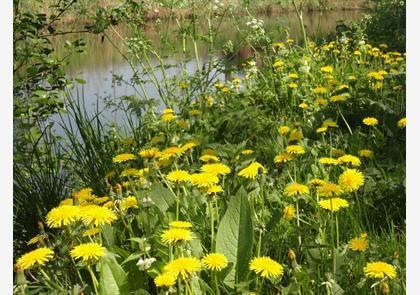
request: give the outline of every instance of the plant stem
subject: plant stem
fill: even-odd
[[[304,44],[306,49],[308,49],[307,39],[306,34],[306,32],[303,21],[303,14],[302,10],[299,11],[295,2],[295,0],[292,0],[292,3],[294,7],[295,11],[299,21],[301,33],[304,40]]]
[[[209,203],[210,222],[211,224],[211,252],[214,252],[215,250],[214,232],[214,212],[213,205],[213,201],[212,199]]]
[[[297,225],[299,231],[300,225],[300,220],[299,207],[298,198],[296,198],[296,213]],[[302,240],[301,238],[300,231],[298,237],[299,249],[301,245],[302,244]]]
[[[98,284],[99,284],[95,275],[91,267],[91,265],[88,265],[87,268],[91,276],[95,292],[96,295],[98,295],[99,294],[98,289]]]
[[[39,269],[41,273],[47,281],[52,287],[57,289],[61,291],[64,291],[61,287],[51,280],[52,279],[48,276],[47,272],[46,274],[42,268],[39,268]]]

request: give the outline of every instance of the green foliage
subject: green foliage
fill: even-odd
[[[366,32],[369,41],[378,44],[385,43],[391,48],[398,51],[405,51],[406,45],[406,0],[369,0],[370,7],[369,12],[370,15],[365,19],[366,25]]]
[[[248,200],[247,194],[242,186],[235,195],[231,198],[226,212],[221,220],[216,237],[216,252],[225,254],[229,261],[232,262],[232,269],[227,275],[224,280],[224,283],[231,288],[234,288],[234,285],[245,281],[248,273],[248,265],[252,255],[253,235],[253,227],[251,215],[251,209]]]
[[[68,113],[60,115],[65,137],[55,144],[57,137],[41,137],[39,125],[31,129],[20,149],[34,152],[37,163],[27,161],[35,156],[19,153],[15,168],[16,206],[15,222],[22,225],[54,218],[64,220],[57,229],[40,226],[40,231],[19,237],[20,246],[35,236],[28,248],[49,247],[55,255],[33,267],[23,265],[20,250],[16,257],[17,289],[22,292],[59,293],[68,290],[90,294],[164,294],[169,291],[184,294],[249,294],[341,294],[346,293],[369,294],[387,282],[394,294],[405,293],[404,174],[405,124],[398,123],[405,115],[405,56],[381,46],[375,47],[367,42],[362,28],[344,28],[328,42],[320,43],[309,42],[303,49],[291,39],[280,42],[275,34],[267,34],[263,23],[249,15],[245,17],[245,24],[234,22],[240,39],[225,45],[226,59],[221,59],[216,48],[219,23],[227,16],[234,17],[231,5],[214,18],[206,3],[193,2],[193,17],[178,23],[182,57],[179,74],[167,77],[169,66],[162,57],[175,49],[168,44],[168,25],[157,26],[163,42],[159,48],[154,48],[142,31],[141,10],[135,1],[127,1],[115,8],[99,8],[88,29],[107,38],[107,29],[116,32],[115,25],[124,20],[135,33],[130,37],[121,39],[128,52],[118,48],[133,70],[132,85],[137,93],[109,103],[108,108],[124,110],[127,126],[106,121],[98,107],[92,115],[87,112],[83,95],[68,98],[63,102]],[[337,185],[341,191],[347,187],[340,180],[341,173],[350,168],[359,169],[364,180],[354,190],[334,192],[346,206],[333,212],[324,201],[329,199],[319,190],[323,180]],[[363,268],[371,261],[385,261],[396,269],[396,277],[389,276],[382,282],[365,274]],[[86,261],[75,257],[71,252],[77,245],[94,242],[107,249]],[[269,256],[274,266],[260,271],[250,269],[251,257]],[[230,59],[244,47],[251,53],[238,70]],[[209,61],[199,61],[197,49],[199,42],[208,42]],[[226,165],[230,171],[200,174],[214,162]],[[207,255],[214,252],[222,253],[227,260],[204,262]],[[363,237],[367,249],[354,249],[349,240]],[[152,84],[160,97],[156,102],[144,87],[146,82]],[[363,123],[365,117],[376,117],[379,123],[371,127]],[[61,199],[76,212],[74,216],[66,217],[71,211],[57,204]],[[33,194],[40,208],[35,215],[29,196]],[[52,216],[50,209],[58,205],[57,210],[66,209],[62,216]],[[333,157],[336,163],[329,166],[319,161],[323,157]],[[198,24],[200,17],[209,24],[203,31]],[[352,155],[354,162],[346,163],[341,154]],[[179,170],[186,171],[177,179],[168,176]],[[362,149],[372,150],[372,156],[359,154]],[[127,160],[117,161],[114,157],[128,154]],[[302,185],[295,191],[289,185],[296,182]],[[293,145],[299,145],[303,152],[294,153]],[[184,263],[169,267],[178,258]],[[125,83],[124,79],[114,76],[116,82]],[[187,63],[192,64],[193,72],[187,71]],[[143,151],[155,148],[152,156]],[[31,219],[21,219],[27,211]]]

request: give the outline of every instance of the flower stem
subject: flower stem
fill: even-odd
[[[213,201],[212,199],[209,203],[210,222],[211,224],[211,251],[214,252],[215,250],[214,232],[214,212],[213,205]]]
[[[48,276],[47,272],[46,274],[42,268],[39,268],[39,269],[41,273],[47,281],[52,287],[57,289],[61,291],[63,291],[61,287],[51,280],[52,279]]]
[[[298,231],[300,226],[300,222],[299,205],[298,198],[296,198],[296,215],[297,223]],[[302,243],[302,239],[299,231],[298,239],[299,245],[299,249]]]
[[[95,292],[96,295],[100,294],[99,293],[98,290],[98,286],[99,284],[95,275],[90,265],[88,265],[87,268],[91,276]]]

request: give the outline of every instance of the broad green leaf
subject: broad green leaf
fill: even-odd
[[[220,223],[216,238],[216,252],[225,254],[228,259],[228,261],[233,263],[233,268],[227,275],[224,280],[225,284],[233,289],[235,283],[242,281],[246,278],[249,270],[248,265],[252,255],[253,233],[253,227],[251,215],[251,211],[246,192],[242,186],[234,197],[231,198],[228,208]]]
[[[100,260],[100,271],[99,290],[101,295],[118,295],[123,294],[122,289],[123,286],[126,282],[126,274],[122,268],[118,263],[113,255],[107,255]]]
[[[175,198],[173,194],[166,188],[161,184],[157,183],[156,183],[154,184],[153,184],[150,192],[149,193],[150,198],[151,198],[158,208],[162,213],[166,213],[166,212],[171,205],[175,202]]]

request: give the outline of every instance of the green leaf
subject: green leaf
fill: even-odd
[[[165,213],[168,209],[175,201],[175,196],[166,188],[161,184],[157,183],[156,183],[152,185],[151,192],[149,192],[149,196],[156,205],[161,212]]]
[[[118,263],[113,255],[107,255],[100,260],[100,276],[99,289],[100,295],[119,295],[124,293],[121,290],[123,286],[126,282],[126,274],[122,268]]]
[[[220,223],[216,238],[216,252],[225,254],[228,259],[228,261],[233,263],[233,268],[227,275],[224,280],[225,284],[233,289],[234,284],[244,280],[248,273],[248,265],[252,255],[253,233],[253,227],[251,215],[251,211],[246,192],[242,186],[234,197],[231,198],[228,208]]]

